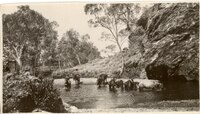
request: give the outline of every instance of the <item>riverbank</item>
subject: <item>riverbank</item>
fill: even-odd
[[[173,112],[180,111],[178,112],[192,111],[194,112],[199,111],[199,99],[195,99],[197,100],[189,100],[173,101],[162,101],[154,103],[140,103],[136,105],[138,106],[133,106],[133,108],[123,108],[107,109],[78,109],[73,113],[103,113],[101,112],[108,113],[114,113],[135,112]]]

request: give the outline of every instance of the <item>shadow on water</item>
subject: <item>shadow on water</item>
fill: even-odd
[[[107,109],[116,108],[124,108],[132,106],[132,105],[137,103],[154,102],[166,100],[180,100],[195,99],[199,99],[199,83],[197,82],[186,82],[182,83],[175,82],[167,84],[166,89],[167,90],[159,92],[147,91],[142,92],[136,91],[121,91],[121,89],[117,89],[115,92],[109,91],[108,87],[105,87],[99,88],[95,85],[83,85],[82,84],[80,88],[74,88],[73,85],[70,91],[65,91],[64,86],[65,85],[56,85],[56,87],[60,89],[61,95],[64,101],[79,108],[90,109],[102,108]]]
[[[199,99],[199,83],[197,82],[189,81],[187,82],[171,82],[166,85],[166,91],[163,91],[163,95],[162,96],[164,100],[182,100],[195,99]]]

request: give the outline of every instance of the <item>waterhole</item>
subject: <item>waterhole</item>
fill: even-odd
[[[109,90],[108,86],[102,87],[103,88],[98,88],[94,83],[92,84],[84,84],[84,81],[83,84],[79,87],[81,88],[75,88],[75,85],[72,85],[72,87],[70,91],[66,91],[64,88],[64,80],[62,79],[57,79],[53,82],[55,82],[55,87],[59,89],[61,96],[64,101],[81,109],[96,109],[100,108],[103,109],[122,108],[126,108],[135,107],[138,103],[155,102],[166,100],[182,100],[195,99],[199,99],[199,86],[197,82],[190,82],[178,83],[176,82],[168,84],[165,91],[155,92],[157,91],[149,91],[149,90],[141,92],[132,90],[133,91],[120,91],[122,90],[118,88],[116,92],[109,91]]]

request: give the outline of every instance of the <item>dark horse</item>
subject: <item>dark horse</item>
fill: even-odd
[[[80,75],[79,74],[75,74],[75,77],[74,75],[73,79],[75,82],[75,83],[76,86],[74,87],[79,88],[81,83],[80,80]]]
[[[136,89],[136,86],[132,78],[131,80],[129,80],[124,83],[125,89],[125,90],[129,91],[130,90]]]
[[[117,88],[121,88],[121,90],[125,89],[124,88],[123,84],[124,86],[123,80],[120,80],[116,81],[116,86]]]
[[[65,90],[70,90],[71,88],[71,84],[70,77],[66,77],[65,80]]]
[[[102,74],[98,76],[100,77],[97,78],[97,83],[98,87],[101,87],[102,84],[104,86],[108,83],[107,80],[108,75],[106,74]]]
[[[109,83],[109,90],[112,91],[116,91],[115,85],[116,86],[117,86],[116,83],[116,79],[114,78],[110,80]]]

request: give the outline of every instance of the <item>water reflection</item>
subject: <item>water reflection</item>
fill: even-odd
[[[194,99],[198,99],[199,97],[199,83],[197,82],[183,82],[185,83],[177,82],[170,82],[172,83],[168,83],[166,87],[167,90],[165,91],[163,91],[163,96],[162,94],[163,99],[170,100],[179,100]]]
[[[57,88],[60,88],[61,95],[64,101],[79,108],[102,108],[106,109],[111,108],[122,108],[132,107],[133,105],[138,103],[153,102],[165,100],[177,100],[194,99],[198,99],[199,97],[199,88],[198,83],[193,82],[179,83],[175,82],[177,83],[171,83],[166,86],[166,91],[160,92],[147,91],[143,92],[135,91],[122,91],[119,89],[115,92],[113,92],[109,91],[108,87],[105,87],[99,88],[95,85],[81,85],[81,87],[76,89],[72,87],[70,91],[66,91],[63,89],[63,85],[56,85]]]

